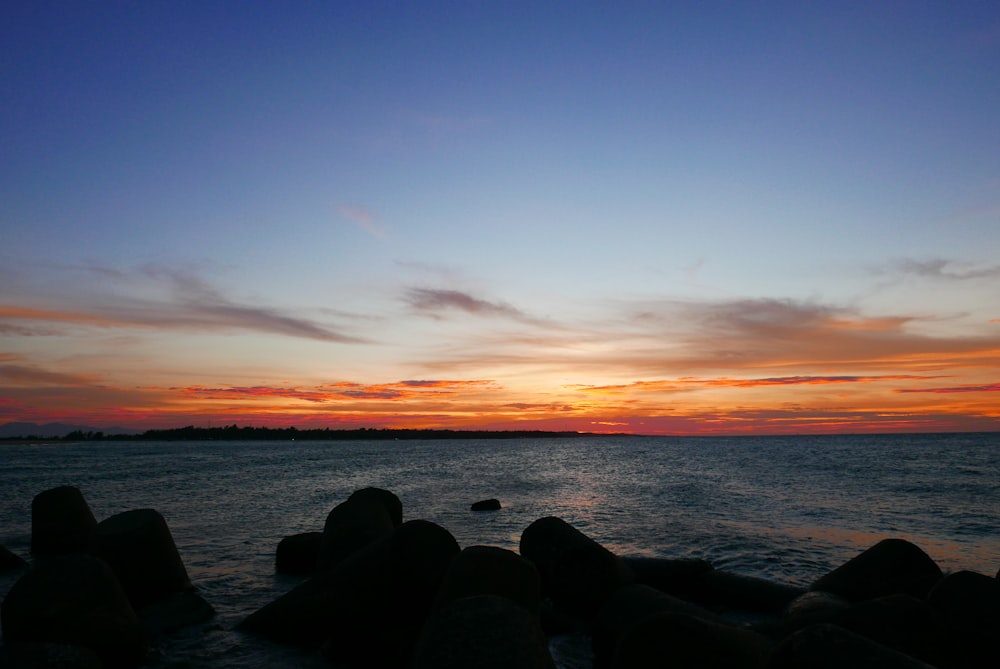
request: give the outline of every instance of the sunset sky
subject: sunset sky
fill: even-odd
[[[291,2],[13,2],[0,5],[0,421],[63,422],[137,430],[192,425],[547,429],[675,434],[1000,430],[1000,4],[993,2]]]

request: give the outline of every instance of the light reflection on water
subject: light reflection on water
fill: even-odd
[[[327,512],[356,489],[371,485],[392,489],[403,501],[405,517],[429,519],[449,529],[461,545],[488,544],[516,550],[522,529],[540,516],[558,515],[620,554],[704,558],[723,569],[803,585],[886,536],[906,537],[926,550],[946,571],[967,568],[993,575],[1000,564],[1000,540],[994,526],[1000,505],[1000,434],[898,437],[741,438],[729,439],[591,438],[560,440],[292,443],[213,442],[193,443],[107,443],[34,447],[0,446],[0,541],[17,553],[28,554],[31,497],[43,490],[66,483],[80,487],[98,520],[130,508],[152,507],[164,514],[193,582],[220,613],[208,626],[180,633],[164,653],[163,666],[197,665],[211,657],[213,666],[279,665],[306,666],[319,659],[241,636],[232,628],[245,616],[297,582],[273,573],[274,548],[284,535],[321,529]],[[477,514],[468,510],[471,502],[492,497],[502,500],[501,511]],[[0,594],[9,589],[14,577],[0,575]]]

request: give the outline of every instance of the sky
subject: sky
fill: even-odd
[[[193,425],[560,430],[696,435],[1000,430],[1000,3],[980,1],[750,2],[45,2],[14,0],[0,5],[0,421],[59,422],[135,430]]]

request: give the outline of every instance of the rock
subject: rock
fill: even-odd
[[[843,598],[828,592],[818,591],[807,591],[790,602],[780,618],[754,624],[752,628],[774,640],[781,640],[793,632],[814,624],[830,622],[836,614],[849,608],[853,605]]]
[[[549,596],[558,607],[578,615],[585,620],[593,619],[603,603],[614,590],[630,581],[631,577],[623,561],[597,542],[559,518],[550,516],[536,520],[523,531],[520,540],[520,554],[535,563],[541,577],[543,592]]]
[[[789,603],[784,612],[785,619],[807,619],[818,616],[829,617],[840,611],[850,608],[851,604],[844,598],[825,591],[807,591]]]
[[[93,556],[79,554],[65,557],[52,557],[37,564],[13,585],[0,606],[0,618],[5,644],[12,646],[23,643],[49,643],[85,646],[91,649],[107,667],[136,667],[144,660],[146,643],[140,623],[125,593],[111,569],[105,562]]]
[[[805,628],[793,634],[775,646],[766,665],[766,669],[934,669],[932,666],[854,633],[832,624],[817,624]]]
[[[544,635],[539,625],[537,617],[507,597],[491,595],[479,595],[450,600],[430,617],[422,632],[413,655],[412,669],[556,669]]]
[[[457,542],[447,530],[426,520],[409,521],[350,556],[329,570],[320,572],[252,614],[241,623],[241,628],[279,642],[302,644],[326,644],[324,652],[332,661],[365,666],[403,666],[410,654],[448,567],[460,551]]]
[[[104,520],[96,526],[91,538],[91,552],[106,561],[114,572],[133,606],[137,610],[174,594],[193,589],[165,519],[155,509],[137,509],[119,513]]]
[[[931,591],[928,597],[929,603],[942,614],[948,623],[959,629],[969,629],[1000,642],[1000,581],[978,573],[966,570],[949,574],[940,580]]]
[[[644,619],[627,631],[618,642],[610,666],[614,669],[645,669],[649,667],[669,667],[673,669],[760,669],[767,660],[771,645],[766,638],[749,630],[681,613],[663,613]]]
[[[471,511],[492,511],[501,509],[501,503],[495,497],[490,499],[482,500],[475,502],[471,505]]]
[[[928,603],[908,595],[891,595],[858,603],[835,613],[829,622],[900,652],[935,666],[947,666],[947,662],[955,656],[956,647],[953,642],[950,631]]]
[[[691,585],[688,596],[695,602],[749,611],[777,614],[783,612],[791,602],[807,591],[803,588],[796,587],[759,578],[736,574],[711,568],[696,576]]]
[[[275,557],[275,568],[278,573],[294,575],[307,575],[313,573],[317,568],[323,537],[323,532],[307,532],[289,536],[282,539],[277,546]]]
[[[931,591],[928,597],[929,604],[940,613],[954,636],[959,649],[957,654],[964,658],[966,666],[985,669],[994,669],[1000,662],[1000,581],[972,571],[959,571],[944,577]]]
[[[635,582],[649,585],[668,594],[687,599],[696,588],[697,578],[705,572],[712,570],[713,566],[706,560],[693,558],[673,559],[649,557],[623,557],[623,561],[633,576]]]
[[[403,513],[402,504],[399,498],[393,493],[387,490],[375,487],[368,487],[357,490],[349,496],[348,500],[378,500],[387,510],[394,527],[399,527],[403,522]]]
[[[353,493],[348,499],[334,507],[327,516],[323,532],[317,568],[321,570],[328,570],[355,552],[394,530],[399,524],[393,521],[397,511],[387,494],[398,501],[392,493],[376,488],[367,488]],[[401,517],[401,504],[398,511]]]
[[[26,567],[29,564],[22,558],[15,554],[5,547],[0,544],[0,572],[13,571]]]
[[[72,486],[61,486],[41,492],[32,500],[32,519],[31,552],[37,555],[63,555],[76,552],[83,552],[87,549],[90,533],[98,524],[80,490]]]
[[[23,644],[10,644],[0,647],[0,667],[7,669],[103,669],[103,663],[94,651],[84,646],[55,643],[27,643]]]
[[[591,640],[594,653],[594,667],[608,667],[612,665],[615,651],[621,639],[635,626],[646,619],[667,613],[694,616],[719,624],[727,624],[723,618],[697,605],[677,598],[645,584],[634,583],[621,586],[608,596],[595,619],[591,632]]]
[[[204,622],[212,618],[215,614],[214,608],[193,590],[172,594],[140,609],[136,612],[141,624],[151,638],[179,628]]]
[[[853,602],[895,594],[908,594],[918,598],[924,598],[937,581],[942,577],[942,572],[936,563],[921,549],[908,541],[900,539],[884,539],[814,582],[810,589],[830,592]]]
[[[445,575],[435,606],[440,607],[452,600],[479,595],[492,595],[504,597],[521,606],[533,616],[538,617],[541,597],[540,577],[534,564],[510,550],[489,546],[472,546],[464,549],[451,563]]]

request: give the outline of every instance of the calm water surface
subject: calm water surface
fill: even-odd
[[[152,506],[165,516],[193,583],[219,613],[209,624],[183,630],[165,641],[155,662],[160,667],[325,666],[320,659],[251,638],[232,629],[241,619],[299,582],[273,573],[274,548],[285,535],[321,529],[327,512],[359,487],[378,486],[393,490],[403,502],[405,519],[424,518],[449,529],[461,546],[488,544],[516,550],[522,529],[540,516],[558,515],[621,555],[705,558],[721,569],[804,585],[886,536],[903,537],[921,546],[946,571],[970,569],[993,575],[1000,566],[1000,434],[950,435],[733,438],[603,438],[446,441],[103,443],[0,447],[0,543],[28,558],[31,499],[39,492],[62,484],[80,487],[98,520],[125,510]],[[471,513],[469,504],[491,496],[500,499],[504,508],[494,513]],[[17,575],[0,575],[0,596],[6,593]]]

